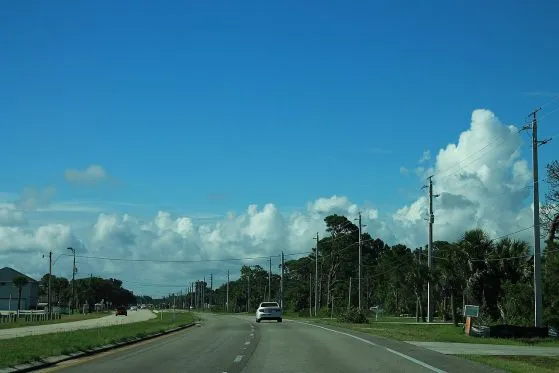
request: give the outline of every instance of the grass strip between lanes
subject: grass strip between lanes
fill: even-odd
[[[25,322],[21,317],[17,322],[4,323],[0,323],[0,329],[8,329],[21,327],[54,324],[94,319],[110,315],[112,312],[108,311],[106,312],[102,312],[90,313],[86,314],[78,313],[71,315],[62,315],[61,319],[29,322]]]
[[[432,324],[424,323],[420,324],[390,323],[384,323],[372,321],[365,324],[355,324],[343,323],[333,319],[310,319],[306,319],[315,323],[335,326],[362,332],[381,337],[403,341],[440,342],[447,342],[479,344],[494,344],[525,346],[554,347],[559,347],[559,339],[556,338],[534,339],[527,340],[498,338],[483,338],[467,336],[461,327],[450,324]]]
[[[84,329],[76,331],[29,336],[0,340],[0,369],[24,363],[40,360],[47,357],[63,355],[87,350],[92,348],[124,341],[133,338],[144,337],[196,321],[196,316],[189,312],[181,313],[176,313],[174,319],[172,313],[163,312],[163,318],[159,315],[155,318],[147,321],[90,329]]]
[[[509,372],[514,373],[523,373],[527,372],[536,373],[550,373],[559,371],[559,357],[529,356],[491,356],[469,355],[456,355],[458,356]]]

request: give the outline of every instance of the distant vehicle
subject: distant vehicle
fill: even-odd
[[[256,322],[260,322],[262,320],[275,320],[278,322],[282,322],[282,310],[277,302],[262,302],[259,306],[256,312]]]
[[[138,309],[138,307],[136,306],[131,306],[130,309],[132,311],[137,311]]]
[[[127,311],[126,307],[123,306],[119,306],[116,311],[116,316],[122,315],[127,316]]]

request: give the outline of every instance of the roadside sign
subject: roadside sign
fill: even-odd
[[[479,317],[479,306],[475,305],[465,305],[464,308],[463,313],[465,317]]]

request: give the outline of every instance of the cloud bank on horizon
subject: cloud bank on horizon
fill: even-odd
[[[41,255],[56,248],[55,255],[65,254],[66,247],[75,247],[79,254],[95,257],[137,259],[156,258],[183,263],[157,263],[137,261],[114,261],[89,258],[77,258],[81,276],[90,273],[101,276],[122,278],[126,286],[139,294],[165,295],[169,289],[203,277],[212,273],[222,279],[227,268],[231,269],[233,279],[242,264],[265,264],[266,260],[219,261],[223,259],[274,256],[282,251],[299,253],[310,251],[315,233],[324,234],[324,216],[335,213],[353,218],[361,211],[368,232],[390,244],[403,243],[412,248],[426,244],[426,225],[427,199],[425,194],[394,212],[384,211],[357,205],[347,196],[334,195],[309,202],[303,211],[285,214],[273,202],[262,206],[250,205],[240,214],[230,213],[220,220],[197,224],[190,216],[173,216],[168,212],[159,210],[149,222],[127,214],[99,213],[94,221],[84,223],[86,234],[78,234],[71,224],[44,222],[38,226],[31,226],[27,220],[46,210],[54,191],[50,189],[40,193],[29,189],[16,199],[0,202],[0,262],[36,277],[41,277],[49,266]],[[472,112],[470,128],[460,134],[458,141],[441,148],[433,159],[428,149],[419,158],[419,165],[414,171],[402,166],[403,175],[413,171],[422,179],[434,173],[434,191],[441,196],[435,200],[435,240],[456,240],[468,229],[481,227],[494,237],[531,226],[533,208],[528,200],[531,188],[531,171],[526,160],[521,158],[521,148],[526,145],[516,127],[503,125],[491,110],[479,109]],[[69,183],[96,184],[108,179],[109,175],[101,165],[93,165],[83,170],[68,169],[64,175]],[[514,237],[528,240],[531,232],[526,230]],[[149,285],[163,284],[159,291]],[[60,274],[55,263],[54,274]],[[426,167],[430,160],[434,162],[431,167]]]

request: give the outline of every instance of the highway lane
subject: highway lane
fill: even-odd
[[[408,372],[477,372],[486,373],[498,371],[473,362],[427,350],[407,343],[386,340],[345,330],[285,320],[283,323],[269,322],[255,323],[253,317],[204,315],[205,319],[201,326],[141,344],[64,364],[42,371],[67,373],[82,372],[100,373],[109,372],[129,373],[141,371],[209,373],[281,373],[315,373]]]
[[[198,373],[211,372],[218,372],[239,373],[247,359],[252,353],[260,338],[257,328],[251,328],[251,323],[247,320],[243,320],[229,316],[220,316],[204,315],[204,320],[201,325],[193,327],[149,341],[104,353],[99,356],[93,356],[78,360],[65,362],[56,367],[45,369],[40,372],[83,373],[111,373],[115,372],[124,373],[153,372],[169,373],[178,372],[194,372]],[[245,345],[247,341],[252,342]]]

